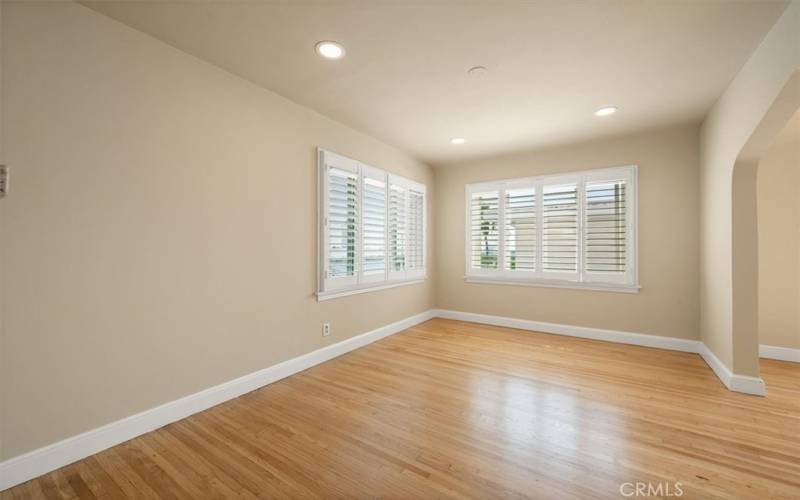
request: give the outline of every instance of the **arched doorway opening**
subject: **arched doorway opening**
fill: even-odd
[[[770,145],[800,108],[800,70],[796,70],[786,83],[738,155],[734,166],[732,182],[732,348],[734,373],[757,374],[759,370],[759,323],[758,319],[759,301],[759,273],[757,195],[758,166]]]

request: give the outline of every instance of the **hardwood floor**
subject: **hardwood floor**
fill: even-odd
[[[762,398],[727,391],[697,355],[436,319],[3,492],[2,500],[24,498],[344,498],[624,498],[620,491],[633,493],[637,482],[650,483],[652,497],[683,494],[683,498],[800,498],[800,364],[761,361],[769,396]]]

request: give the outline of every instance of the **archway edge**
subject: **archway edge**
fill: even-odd
[[[732,183],[732,334],[732,368],[734,373],[757,376],[759,359],[758,324],[758,242],[756,184],[758,163],[771,143],[800,107],[800,69],[796,69],[791,75],[738,154],[733,168]]]
[[[700,221],[700,331],[704,356],[724,384],[733,390],[763,395],[763,381],[758,377],[757,334],[752,322],[758,311],[747,306],[757,303],[757,296],[739,292],[757,283],[757,277],[747,276],[743,262],[752,262],[757,250],[739,243],[749,238],[752,245],[756,245],[755,209],[747,210],[754,223],[738,227],[735,245],[733,232],[734,220],[740,221],[738,210],[749,204],[742,202],[752,198],[745,187],[753,183],[755,168],[753,160],[759,157],[771,140],[770,129],[780,127],[777,113],[782,107],[774,104],[792,96],[793,76],[800,67],[800,0],[793,0],[709,112],[701,127],[700,142]],[[736,331],[734,336],[734,308],[737,312]],[[737,262],[734,270],[734,246],[736,246]],[[734,307],[734,273],[737,283]],[[737,198],[736,209],[733,202],[734,190]]]

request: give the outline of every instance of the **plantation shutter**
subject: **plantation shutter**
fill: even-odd
[[[633,179],[630,172],[623,171],[609,174],[588,174],[584,186],[584,207],[583,238],[584,256],[583,273],[587,281],[616,282],[630,282],[633,272],[632,266],[633,240],[632,227],[634,196],[630,188]]]
[[[574,286],[585,282],[589,288],[637,290],[635,221],[636,213],[636,166],[609,168],[530,178],[520,178],[466,185],[466,278],[475,282],[539,283],[543,286]]]
[[[359,205],[359,186],[358,165],[351,160],[327,152],[324,157],[325,165],[325,196],[326,202],[325,225],[325,271],[324,280],[326,289],[337,288],[354,284],[358,281],[358,271]]]
[[[568,279],[573,279],[577,277],[578,271],[578,189],[577,182],[559,184],[544,184],[542,198],[542,269],[548,276]]]
[[[425,234],[425,199],[424,186],[409,188],[408,193],[408,207],[407,256],[407,269],[408,277],[419,277],[424,276],[425,250],[424,240]]]
[[[532,272],[536,271],[537,255],[537,205],[536,188],[532,186],[505,190],[504,195],[503,220],[504,250],[504,267],[506,271]]]
[[[389,266],[390,278],[405,277],[406,261],[407,256],[406,251],[407,211],[407,189],[403,186],[390,182],[389,193],[388,218],[389,242]]]
[[[356,293],[379,287],[397,286],[404,281],[425,279],[426,189],[424,185],[319,148],[318,153],[319,166],[318,275],[317,292],[318,300]]]
[[[386,240],[387,232],[387,190],[386,173],[366,166],[362,166],[363,189],[362,208],[362,271],[361,282],[372,282],[386,280],[387,268],[387,244]]]
[[[470,267],[475,270],[486,269],[498,269],[499,247],[500,242],[499,233],[500,193],[497,189],[490,191],[471,193],[468,211],[470,231],[468,235],[468,240]]]

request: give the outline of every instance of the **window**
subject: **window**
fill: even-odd
[[[584,288],[635,292],[639,289],[636,269],[636,166],[592,170],[532,178],[517,179],[466,185],[466,280],[473,282],[488,282]]]
[[[472,245],[471,250],[471,267],[483,269],[497,269],[498,259],[499,237],[498,229],[499,225],[498,219],[499,207],[498,191],[472,193],[471,199],[471,229],[470,233]]]
[[[357,292],[415,282],[425,278],[425,219],[426,209],[425,186],[421,184],[327,151],[319,150],[320,244],[319,248],[320,272],[317,295],[320,300]]]

